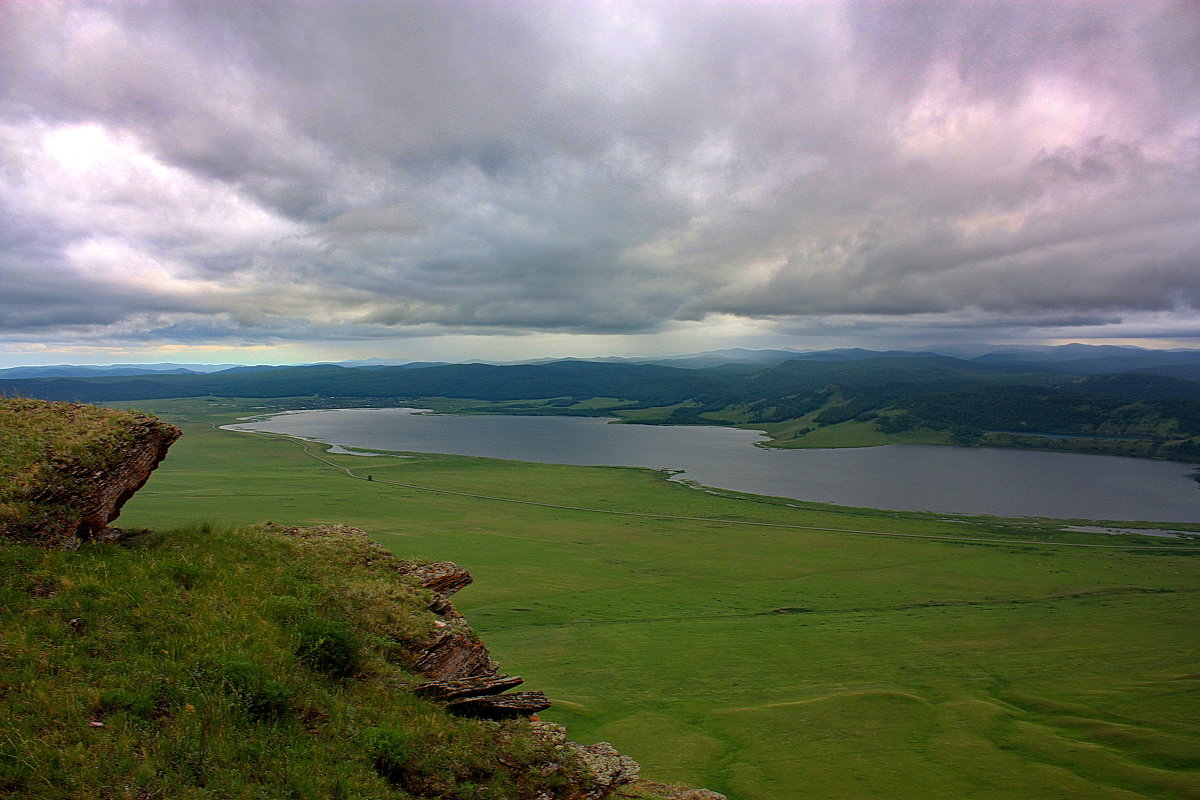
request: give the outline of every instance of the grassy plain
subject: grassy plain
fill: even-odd
[[[1200,798],[1200,675],[1196,667],[1200,553],[1175,549],[1149,551],[1001,544],[998,538],[1113,545],[1114,537],[1062,532],[1058,522],[949,517],[801,504],[697,491],[646,470],[555,466],[449,456],[385,457],[322,455],[374,481],[355,480],[306,454],[295,442],[215,430],[259,403],[191,400],[140,403],[187,431],[145,489],[129,502],[119,524],[163,529],[197,523],[240,524],[269,520],[289,524],[345,523],[364,527],[398,555],[459,561],[478,579],[455,600],[504,665],[557,701],[546,717],[567,724],[578,741],[608,740],[640,761],[648,777],[711,787],[737,800],[941,798]],[[737,524],[755,521],[900,534],[896,536]],[[387,481],[551,505],[530,505],[390,485]],[[704,521],[603,514],[554,506],[708,518]],[[1133,537],[1118,543],[1172,546],[1170,541]],[[902,535],[962,537],[990,542],[906,538]]]

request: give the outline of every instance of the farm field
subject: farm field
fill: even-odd
[[[250,413],[251,401],[189,399],[135,404],[185,428],[185,434],[145,488],[129,502],[117,525],[160,529],[197,524],[341,522],[362,527],[400,556],[457,561],[477,578],[455,601],[504,666],[557,701],[545,717],[566,724],[579,741],[608,740],[640,762],[647,777],[710,787],[738,800],[821,798],[1200,798],[1200,703],[1195,620],[1200,609],[1200,554],[1169,540],[1067,533],[1054,521],[961,518],[799,504],[688,488],[649,470],[555,466],[450,456],[376,457],[325,454],[319,444],[307,450],[373,481],[358,480],[313,457],[294,441],[220,431],[214,427]],[[1077,547],[1070,544],[1154,546],[1156,551]],[[1048,540],[1056,545],[1005,543],[1001,540]]]

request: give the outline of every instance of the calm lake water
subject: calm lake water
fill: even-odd
[[[292,412],[225,427],[285,434],[353,448],[444,453],[562,464],[635,466],[684,471],[678,477],[720,488],[806,500],[876,508],[1010,516],[1040,516],[1096,520],[1200,522],[1200,484],[1191,478],[1195,465],[1118,457],[1016,450],[903,445],[825,450],[776,450],[752,446],[767,439],[756,432],[730,428],[619,425],[600,418],[436,415],[392,408]]]

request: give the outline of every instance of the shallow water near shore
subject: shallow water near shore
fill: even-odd
[[[611,424],[609,420],[587,417],[467,416],[427,414],[411,408],[294,411],[232,425],[228,429],[286,434],[349,448],[442,453],[550,463],[647,467],[679,472],[673,477],[723,489],[844,505],[900,510],[1007,516],[1041,516],[1072,519],[1179,522],[1200,522],[1200,487],[1192,476],[1196,468],[1191,464],[1109,456],[993,448],[965,448],[913,445],[817,450],[780,450],[753,446],[767,440],[761,433],[734,428]]]

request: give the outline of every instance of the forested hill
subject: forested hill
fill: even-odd
[[[348,368],[328,365],[297,367],[248,372],[232,371],[210,374],[83,378],[53,378],[0,381],[0,391],[44,399],[68,399],[94,402],[211,395],[266,398],[303,396],[377,398],[452,397],[495,401],[563,397],[618,397],[650,403],[675,403],[718,388],[733,392],[735,386],[723,373],[723,368],[696,370],[654,365],[563,361],[546,364],[501,366],[480,364],[442,365],[416,369],[401,367]]]
[[[187,374],[43,378],[0,381],[0,393],[54,400],[117,401],[206,396],[306,399],[300,405],[332,400],[404,403],[426,398],[470,399],[499,404],[487,410],[509,413],[619,414],[631,421],[659,424],[742,424],[765,428],[785,447],[916,441],[964,444],[983,443],[1191,458],[1200,457],[1200,382],[1142,370],[1079,376],[1076,364],[1019,360],[959,359],[943,355],[890,355],[836,359],[798,358],[768,366],[750,361],[732,361],[702,368],[639,363],[611,363],[574,360],[507,366],[481,364],[366,367],[324,365]],[[1085,437],[1086,441],[1049,438],[1045,434]]]

